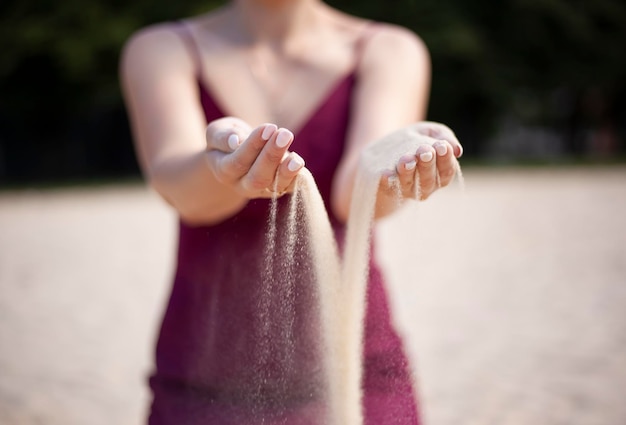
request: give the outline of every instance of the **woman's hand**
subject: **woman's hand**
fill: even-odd
[[[456,159],[462,155],[463,149],[452,130],[443,124],[431,122],[421,122],[410,127],[416,134],[422,136],[413,146],[417,146],[416,149],[401,156],[395,166],[395,172],[390,171],[382,174],[380,187],[383,192],[394,192],[401,191],[403,198],[418,198],[422,201],[426,199],[439,188],[447,186],[454,178],[458,168]]]
[[[293,190],[295,179],[299,171],[304,165],[304,161],[297,153],[288,151],[294,137],[291,131],[272,124],[265,124],[253,129],[244,121],[233,117],[226,117],[214,121],[209,124],[206,131],[207,155],[210,167],[217,180],[224,185],[229,186],[239,195],[248,199],[276,197]]]

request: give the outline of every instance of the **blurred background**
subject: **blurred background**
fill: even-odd
[[[334,0],[327,2],[353,14],[408,26],[423,38],[431,53],[434,74],[428,119],[448,123],[464,145],[465,191],[450,189],[380,225],[380,258],[387,270],[399,328],[405,333],[417,370],[425,422],[432,425],[465,424],[626,425],[626,167],[626,4],[621,0],[505,0],[501,1],[425,0]],[[202,13],[224,2],[216,1],[6,0],[0,1],[0,420],[1,424],[140,424],[150,400],[144,382],[150,371],[153,339],[169,289],[175,243],[176,216],[141,182],[117,79],[118,55],[130,33],[147,24]]]
[[[455,129],[464,144],[467,157],[501,162],[524,159],[534,161],[623,157],[626,120],[626,7],[622,0],[511,0],[498,2],[447,0],[333,0],[328,3],[365,17],[398,23],[416,31],[432,51],[433,82],[429,119],[445,122]],[[117,61],[122,44],[134,30],[154,22],[175,19],[202,12],[224,2],[212,0],[160,1],[69,0],[62,2],[43,0],[2,0],[0,10],[0,182],[7,183],[128,176],[138,175],[117,78]]]

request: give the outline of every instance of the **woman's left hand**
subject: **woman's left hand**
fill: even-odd
[[[418,198],[422,201],[426,199],[439,188],[447,186],[454,178],[458,168],[457,159],[463,154],[463,148],[450,128],[442,124],[431,122],[421,122],[414,125],[412,129],[422,136],[426,136],[414,152],[408,153],[400,157],[395,167],[395,174],[390,172],[384,175],[381,181],[381,190],[397,192],[398,186],[404,198]]]

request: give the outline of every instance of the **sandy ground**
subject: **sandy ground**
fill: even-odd
[[[486,170],[474,169],[466,172],[466,192],[451,188],[379,225],[379,254],[387,271],[398,324],[405,335],[418,369],[424,421],[429,425],[512,425],[517,424],[626,425],[626,167],[600,169]],[[156,329],[169,288],[175,237],[175,217],[153,193],[140,186],[0,193],[0,424],[93,425],[105,424],[132,425],[143,423],[149,397],[145,387]]]

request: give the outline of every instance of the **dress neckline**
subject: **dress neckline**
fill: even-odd
[[[321,97],[320,101],[312,107],[310,111],[306,114],[301,122],[289,129],[296,136],[302,133],[320,112],[335,96],[345,84],[352,82],[356,76],[356,70],[354,66],[349,71],[343,74],[334,81],[326,91],[325,95]],[[222,116],[238,116],[237,114],[233,114],[220,103],[219,99],[215,96],[210,84],[201,78],[197,78],[200,91],[207,97]]]
[[[340,90],[345,84],[351,83],[357,78],[358,66],[361,60],[366,42],[368,41],[377,30],[378,26],[371,21],[366,21],[363,25],[362,30],[355,43],[353,63],[349,70],[336,79],[329,87],[319,101],[308,113],[304,115],[302,122],[298,123],[290,129],[295,135],[302,133],[320,112]],[[201,95],[204,94],[211,102],[217,111],[223,116],[237,116],[237,114],[231,114],[228,108],[223,107],[220,98],[215,96],[216,91],[211,87],[211,83],[202,78],[203,70],[202,54],[187,21],[180,21],[175,30],[182,38],[184,43],[189,50],[191,56],[196,63],[196,70],[195,72]]]

